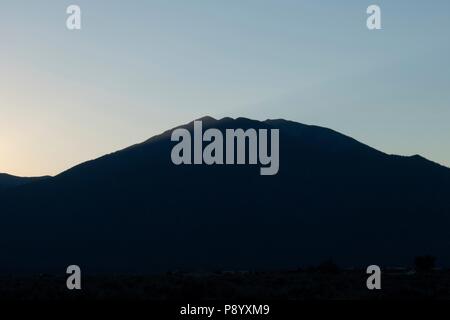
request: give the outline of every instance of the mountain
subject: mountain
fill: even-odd
[[[419,156],[406,157],[386,154],[330,129],[283,120],[256,121],[243,118],[218,120],[208,117],[202,119],[204,128],[233,129],[280,129],[280,167],[277,176],[260,176],[259,165],[173,165],[170,156],[175,143],[170,140],[172,129],[144,142],[79,165],[53,178],[24,185],[0,193],[0,241],[2,248],[0,259],[0,272],[60,272],[71,264],[79,264],[85,272],[156,272],[172,270],[221,270],[286,269],[316,264],[330,257],[343,266],[386,265],[409,265],[416,255],[434,254],[442,265],[450,265],[450,170]],[[181,127],[193,132],[193,122]]]
[[[49,176],[37,177],[19,177],[6,174],[0,173],[0,191],[10,188],[20,186],[28,183],[35,182],[41,180],[50,178]]]

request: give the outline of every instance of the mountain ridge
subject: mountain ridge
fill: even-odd
[[[21,177],[12,175],[5,173],[0,173],[0,191],[16,187],[30,183],[47,179],[51,179],[51,176],[29,177]]]
[[[415,158],[435,164],[447,169],[450,169],[449,167],[429,159],[419,154],[410,155],[388,154],[372,147],[354,138],[329,128],[321,126],[304,124],[296,121],[288,120],[282,118],[261,120],[263,121],[254,120],[244,117],[233,118],[229,117],[224,117],[219,119],[209,116],[204,116],[188,123],[174,127],[143,141],[98,157],[93,159],[82,162],[55,175],[55,177],[81,165],[121,152],[149,143],[157,139],[167,137],[174,130],[178,128],[185,128],[194,123],[192,122],[199,120],[207,124],[233,121],[236,120],[254,121],[268,124],[272,126],[280,123],[314,129],[327,131],[332,134],[336,134],[342,137],[346,138],[383,154],[394,157]],[[5,173],[0,173],[0,179],[2,175],[23,179],[36,179],[36,180],[52,178],[52,176],[28,177],[21,177],[15,176]]]
[[[4,244],[4,254],[0,256],[0,271],[16,270],[39,271],[58,270],[64,266],[76,262],[94,272],[154,272],[185,269],[207,270],[226,269],[244,270],[293,268],[316,263],[331,257],[342,265],[389,264],[407,264],[417,255],[432,254],[438,257],[442,264],[450,265],[450,237],[446,229],[450,226],[450,169],[421,158],[388,155],[330,129],[275,120],[259,121],[242,118],[217,120],[207,117],[203,129],[213,126],[222,131],[228,128],[280,129],[280,169],[278,175],[261,177],[258,168],[250,165],[240,166],[172,165],[170,152],[175,143],[169,140],[171,131],[181,126],[193,130],[193,122],[174,128],[143,142],[71,168],[49,180],[23,185],[0,194],[0,243]]]

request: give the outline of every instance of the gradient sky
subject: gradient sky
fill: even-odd
[[[162,131],[207,114],[219,118],[225,116],[242,116],[262,120],[269,118],[284,118],[304,123],[325,126],[344,133],[385,152],[406,155],[419,154],[450,167],[450,0],[323,1],[255,0],[165,0],[155,1],[71,0],[0,0],[0,172],[26,176],[56,174],[74,165],[144,140]],[[383,30],[370,32],[366,27],[366,8],[372,4],[381,5]],[[77,3],[82,9],[82,31],[66,30],[66,6]]]

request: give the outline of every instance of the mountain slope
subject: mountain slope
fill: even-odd
[[[213,127],[223,131],[228,128],[280,128],[280,171],[276,176],[259,176],[259,166],[174,166],[169,156],[175,143],[170,141],[171,130],[131,147],[79,165],[53,178],[6,191],[0,197],[0,241],[4,250],[0,260],[0,270],[46,271],[63,269],[70,264],[82,264],[88,271],[163,271],[179,269],[244,269],[293,268],[318,262],[330,257],[343,265],[378,264],[408,264],[417,255],[427,253],[436,255],[442,263],[449,264],[450,236],[447,231],[450,224],[450,170],[417,156],[405,157],[387,155],[332,130],[283,120],[256,121],[242,118],[217,120],[203,117],[204,128]],[[192,123],[183,126],[192,131]]]
[[[46,176],[42,177],[19,177],[0,173],[0,191],[10,188],[20,186],[29,183],[50,178],[51,177]]]

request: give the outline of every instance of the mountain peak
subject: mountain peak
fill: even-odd
[[[205,123],[212,122],[214,122],[219,121],[213,117],[207,115],[205,116],[204,116],[200,118],[195,120],[196,121],[201,121]]]

